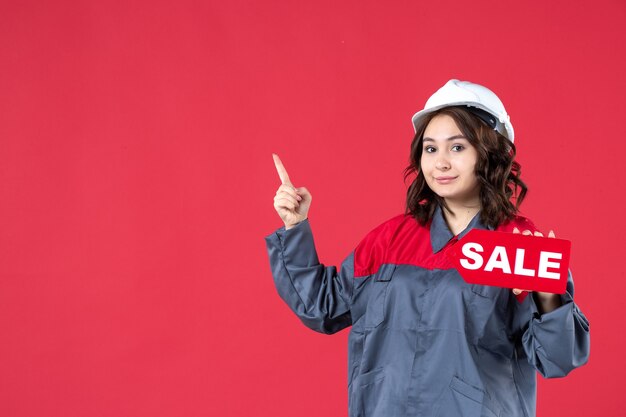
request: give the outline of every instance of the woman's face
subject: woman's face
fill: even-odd
[[[478,155],[476,150],[463,135],[452,117],[442,114],[434,117],[426,127],[423,137],[423,147],[420,165],[426,181],[431,190],[441,197],[448,203],[454,203],[469,206],[474,206],[479,204],[480,187],[475,172]]]

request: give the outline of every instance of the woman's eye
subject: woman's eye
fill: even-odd
[[[435,150],[435,148],[431,146],[428,146],[424,147],[424,152],[427,153],[433,153]]]
[[[451,149],[456,152],[460,151],[464,149],[464,146],[462,145],[453,145]]]

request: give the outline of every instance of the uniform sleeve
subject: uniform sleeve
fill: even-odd
[[[536,368],[541,375],[547,378],[562,377],[566,375],[572,370],[585,364],[588,359],[590,346],[589,323],[585,316],[573,300],[574,286],[571,272],[569,272],[566,293],[561,295],[562,305],[549,313],[540,314],[533,296],[529,296],[518,307],[518,319],[528,322],[523,324],[522,345],[530,364]]]
[[[309,221],[306,219],[287,231],[284,226],[265,238],[272,273],[277,290],[280,296],[307,327],[319,332],[329,334],[336,333],[352,324],[350,310],[354,273],[353,259],[354,251],[342,262],[339,272],[335,266],[325,266],[319,262]]]

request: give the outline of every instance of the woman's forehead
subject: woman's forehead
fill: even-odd
[[[457,125],[454,119],[448,115],[442,114],[434,116],[428,124],[423,135],[424,140],[430,139],[435,140],[447,140],[454,136],[463,136],[463,133]]]

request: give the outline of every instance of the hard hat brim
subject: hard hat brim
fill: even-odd
[[[496,130],[505,137],[512,142],[514,141],[514,132],[513,127],[508,119],[508,114],[503,122],[504,117],[493,113],[490,109],[480,103],[464,101],[460,101],[458,102],[453,102],[431,107],[417,112],[412,116],[412,122],[415,132],[416,130],[416,124],[420,119],[429,114],[446,107],[459,106],[475,107],[484,111],[492,115],[496,118]]]

